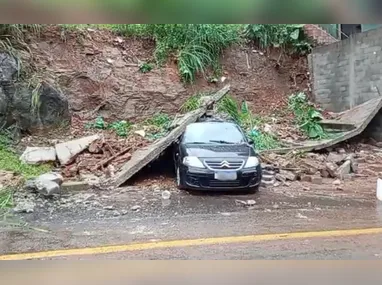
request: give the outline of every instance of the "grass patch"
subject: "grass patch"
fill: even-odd
[[[5,188],[0,189],[0,211],[6,209],[11,208],[13,205],[13,190],[10,188],[9,187],[5,187]]]
[[[42,174],[47,172],[51,170],[51,165],[40,165],[36,166],[34,165],[30,165],[23,163],[19,160],[19,155],[12,150],[10,138],[6,135],[0,133],[0,170],[10,171],[15,173],[18,175],[22,176],[23,179],[28,179]]]

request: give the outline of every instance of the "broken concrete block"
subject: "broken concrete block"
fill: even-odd
[[[341,179],[344,179],[345,175],[350,173],[351,171],[351,161],[347,160],[337,169],[336,176],[337,177]]]
[[[54,147],[27,147],[23,154],[20,157],[20,161],[21,161],[27,164],[40,164],[55,161],[56,159],[56,152]]]
[[[84,137],[82,138],[66,142],[55,145],[55,148],[57,156],[61,164],[61,165],[65,165],[72,161],[76,156],[85,150],[89,147],[91,143],[100,138],[100,136],[98,135],[94,135],[92,136]]]
[[[329,154],[327,158],[327,161],[330,162],[338,164],[345,160],[346,156],[346,154],[341,154],[333,152],[329,153]]]
[[[46,180],[36,180],[36,190],[41,194],[45,196],[51,196],[55,194],[59,194],[61,191],[60,185],[56,183],[57,182]]]
[[[326,163],[325,171],[327,171],[330,177],[334,178],[335,176],[336,178],[336,172],[338,168],[338,167],[335,163],[331,162],[327,162],[329,163]]]
[[[275,175],[276,180],[281,182],[285,182],[286,181],[286,177],[282,175],[279,173]],[[272,181],[273,177],[272,178],[268,180],[264,179],[264,178],[263,176],[264,181]]]
[[[330,176],[329,172],[328,171],[324,169],[323,171],[322,169],[320,175],[321,173],[321,177],[325,178],[329,178]]]
[[[280,170],[280,174],[284,177],[286,178],[284,179],[291,181],[295,181],[297,179],[297,175],[293,172],[284,170]]]
[[[48,173],[46,173],[41,175],[36,178],[36,181],[52,181],[58,184],[58,185],[62,185],[64,179],[61,174],[52,172]]]

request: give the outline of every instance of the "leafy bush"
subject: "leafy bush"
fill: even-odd
[[[110,129],[114,130],[118,136],[123,137],[127,137],[131,128],[132,124],[128,122],[123,120],[121,121],[114,122],[108,125],[107,128]]]
[[[234,43],[239,42],[240,38],[240,25],[204,24],[127,24],[123,25],[113,25],[113,29],[124,35],[146,37],[153,38],[156,42],[155,57],[158,64],[163,64],[171,54],[176,57],[180,73],[184,81],[189,82],[194,81],[196,73],[205,73],[206,68],[217,66],[219,56],[223,49]]]
[[[288,105],[290,109],[294,112],[296,122],[301,130],[311,139],[321,139],[327,137],[327,135],[323,128],[318,122],[323,119],[322,115],[313,105],[309,103],[305,94],[303,93],[297,93],[299,94],[294,94],[289,97],[288,101]]]
[[[150,64],[145,62],[139,65],[139,69],[142,73],[146,73],[151,71],[153,68],[154,67]]]
[[[202,94],[200,93],[197,94],[192,96],[187,99],[183,104],[180,109],[182,113],[185,113],[193,111],[201,107],[201,100]]]
[[[271,47],[280,47],[289,52],[293,54],[306,54],[310,52],[312,47],[310,42],[306,36],[303,30],[304,24],[247,24],[244,30],[245,36],[249,39],[254,41],[259,47],[263,49]]]
[[[247,102],[243,102],[240,107],[238,102],[234,98],[230,96],[225,96],[220,102],[218,106],[218,111],[228,114],[235,122],[241,126],[246,133],[248,138],[254,142],[254,146],[259,150],[273,149],[279,147],[280,143],[275,135],[265,132],[254,131],[257,129],[264,123],[263,119],[252,115],[248,107]]]

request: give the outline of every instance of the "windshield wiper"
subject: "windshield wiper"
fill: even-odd
[[[217,143],[224,144],[237,144],[235,142],[231,142],[222,140],[210,140],[209,142]]]

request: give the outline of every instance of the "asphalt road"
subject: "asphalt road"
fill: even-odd
[[[143,211],[123,216],[102,218],[95,218],[92,213],[62,213],[50,221],[39,216],[40,220],[33,218],[30,221],[33,226],[49,231],[9,229],[0,231],[0,259],[146,259],[329,259],[382,259],[382,205],[373,200],[335,199],[324,197],[289,197],[282,194],[269,194],[257,196],[200,196],[188,195],[172,196],[170,205],[155,204]],[[235,203],[235,199],[251,199],[256,198],[257,204],[253,207],[248,207]]]

